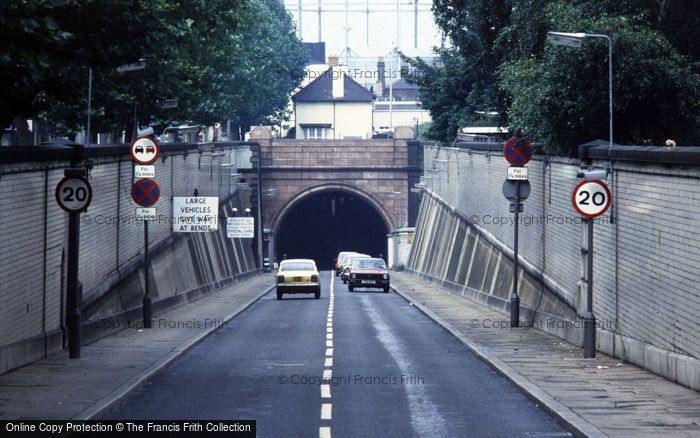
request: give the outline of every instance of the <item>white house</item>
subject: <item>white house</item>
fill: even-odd
[[[372,124],[373,96],[371,92],[357,82],[346,73],[346,69],[338,65],[338,57],[329,57],[330,67],[318,77],[309,83],[295,94],[292,98],[294,106],[295,130],[297,139],[368,139],[372,137]]]

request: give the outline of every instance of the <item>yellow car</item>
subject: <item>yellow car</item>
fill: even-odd
[[[314,260],[308,259],[290,259],[282,261],[277,272],[276,291],[276,295],[278,300],[282,299],[283,294],[304,293],[313,293],[315,299],[320,299],[320,285],[319,274]]]

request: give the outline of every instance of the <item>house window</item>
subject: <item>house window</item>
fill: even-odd
[[[304,127],[304,137],[307,139],[327,139],[327,127]]]

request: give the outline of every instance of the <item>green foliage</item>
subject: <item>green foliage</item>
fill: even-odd
[[[698,55],[700,43],[700,9],[690,0],[513,0],[509,2],[489,2],[473,0],[439,0],[433,6],[437,21],[451,40],[454,47],[438,51],[444,58],[444,68],[439,68],[412,61],[418,72],[412,79],[421,86],[424,106],[430,110],[435,122],[429,134],[435,139],[449,141],[454,137],[457,127],[477,123],[473,110],[495,110],[508,117],[501,122],[514,129],[520,129],[532,140],[545,143],[551,152],[574,153],[577,145],[597,138],[608,139],[608,60],[607,41],[600,39],[586,39],[580,49],[544,44],[548,30],[607,34],[613,40],[614,138],[617,143],[644,144],[662,144],[665,139],[672,138],[680,144],[699,144],[700,138],[697,128],[700,122],[700,66]]]
[[[181,123],[206,124],[229,119],[244,126],[283,115],[290,94],[301,81],[306,54],[301,43],[296,37],[291,19],[278,0],[133,0],[123,1],[105,0],[29,1],[9,0],[0,6],[0,34],[12,35],[10,46],[0,53],[0,67],[4,67],[0,76],[7,83],[18,84],[3,91],[0,122],[5,123],[16,116],[45,118],[67,132],[81,129],[85,123],[88,69],[93,69],[93,131],[131,131],[134,112],[140,125],[153,124],[158,128]],[[145,70],[120,73],[116,70],[119,65],[137,62],[141,57],[147,61]],[[160,104],[171,99],[178,99],[177,109],[163,109]]]

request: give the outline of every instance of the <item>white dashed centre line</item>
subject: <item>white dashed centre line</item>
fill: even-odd
[[[333,323],[334,301],[334,271],[330,272],[329,303],[326,326],[326,347],[323,376],[323,381],[328,383],[332,379],[333,353]],[[321,421],[330,421],[332,418],[332,403],[325,402],[331,398],[330,385],[326,383],[320,385],[321,395],[322,400],[321,407]],[[331,427],[326,425],[319,427],[319,438],[331,438]]]
[[[321,419],[324,420],[331,420],[332,416],[332,404],[328,403],[323,403],[321,407]]]

